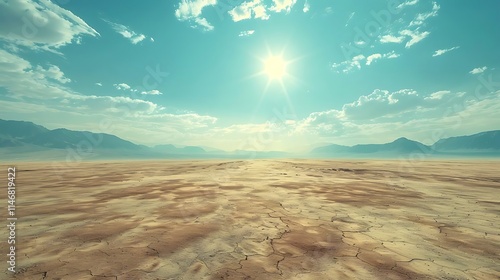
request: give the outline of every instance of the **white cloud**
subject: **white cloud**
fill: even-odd
[[[421,41],[430,35],[430,32],[426,31],[425,32],[413,31],[407,29],[400,31],[400,34],[412,38],[406,43],[405,47],[408,48],[409,48],[414,45]]]
[[[390,114],[399,113],[411,108],[415,108],[419,103],[421,99],[415,91],[407,89],[402,90],[391,93],[385,90],[375,90],[370,94],[365,96],[361,96],[358,100],[348,104],[345,104],[342,108],[343,115],[347,118],[352,120],[371,119]]]
[[[237,22],[242,20],[255,19],[267,20],[269,17],[268,10],[278,13],[283,12],[289,13],[295,4],[296,4],[297,0],[272,0],[273,5],[268,9],[263,0],[250,0],[242,3],[234,8],[228,12],[234,22]],[[309,3],[305,2],[303,9],[304,13],[308,12],[310,7]]]
[[[151,90],[149,91],[142,91],[141,94],[144,95],[160,95],[163,93],[158,90]]]
[[[414,90],[405,89],[390,93],[384,90],[377,90],[343,106],[338,110],[334,109],[312,113],[307,117],[298,121],[288,120],[282,123],[261,123],[235,124],[223,127],[213,126],[219,121],[215,117],[193,113],[172,114],[168,113],[158,113],[158,106],[150,102],[122,97],[85,97],[77,103],[71,99],[64,105],[72,110],[64,112],[43,106],[27,103],[0,100],[0,107],[6,108],[3,115],[12,116],[14,111],[33,119],[44,120],[51,118],[64,123],[55,127],[66,127],[74,130],[75,123],[79,124],[78,130],[85,130],[114,134],[137,143],[154,145],[168,143],[212,146],[225,149],[269,150],[274,149],[299,148],[305,143],[326,142],[349,145],[361,143],[386,143],[403,136],[429,144],[437,141],[436,137],[461,135],[496,129],[497,121],[500,116],[500,91],[480,99],[466,99],[463,93],[455,93],[445,90],[434,93],[428,96],[417,94]],[[99,124],[104,118],[112,123],[110,131],[99,131]],[[273,134],[273,138],[268,142],[255,144],[256,137]],[[98,114],[89,114],[98,110]]]
[[[303,7],[303,11],[304,13],[308,13],[310,10],[310,5],[308,0],[306,0]]]
[[[95,84],[95,85],[100,86],[102,87],[102,83],[98,82],[96,83]]]
[[[400,55],[396,53],[393,50],[392,52],[384,54],[384,58],[392,59],[395,58],[399,57]]]
[[[145,115],[141,116],[142,120],[145,120],[153,122],[160,122],[164,125],[169,125],[184,129],[193,129],[206,127],[213,124],[217,123],[217,118],[212,116],[204,115],[200,115],[195,113],[175,114],[167,113],[162,114],[155,114]]]
[[[405,89],[391,93],[385,90],[375,90],[372,94],[360,97],[357,101],[344,105],[341,110],[330,110],[312,113],[306,118],[300,121],[295,128],[295,135],[309,135],[310,141],[317,141],[348,145],[360,143],[387,143],[399,137],[404,136],[430,145],[443,137],[471,134],[477,132],[498,129],[497,121],[500,116],[500,91],[478,98],[462,92],[454,93],[446,90],[436,92],[428,96],[423,96],[412,90]]]
[[[440,6],[435,2],[433,2],[433,6],[431,11],[427,13],[422,13],[418,14],[414,20],[410,23],[410,26],[416,26],[423,25],[427,19],[431,18],[432,17],[436,17],[440,8]]]
[[[316,112],[312,113],[306,118],[298,122],[295,128],[296,133],[309,133],[324,137],[334,136],[352,138],[360,132],[371,134],[376,133],[383,137],[388,133],[394,132],[397,137],[404,136],[397,130],[395,124],[411,121],[416,118],[420,119],[431,118],[438,120],[446,109],[465,100],[465,93],[459,93],[454,94],[449,91],[442,91],[436,92],[428,96],[419,95],[416,91],[409,89],[404,89],[393,92],[376,89],[371,94],[360,96],[356,101],[342,105],[341,110],[333,109],[321,112]],[[384,129],[377,131],[375,128]]]
[[[81,111],[99,112],[118,113],[122,113],[124,112],[134,114],[152,114],[158,109],[158,105],[152,102],[120,96],[115,97],[109,96],[83,96],[83,95],[70,101],[74,107]]]
[[[48,70],[40,66],[36,66],[34,71],[33,72],[34,76],[40,79],[50,79],[55,80],[61,83],[67,83],[71,81],[70,79],[65,77],[63,72],[60,70],[58,66],[53,65],[49,65],[49,66]]]
[[[262,0],[254,0],[252,1],[244,2],[240,5],[235,7],[228,12],[234,22],[238,22],[239,21],[253,18],[265,20],[269,19],[266,8],[262,2]]]
[[[105,111],[110,113],[123,112],[147,114],[155,112],[159,107],[153,103],[128,97],[94,96],[89,96],[78,93],[64,86],[70,80],[65,77],[63,72],[56,66],[52,65],[46,68],[38,65],[34,66],[27,61],[17,56],[0,49],[0,85],[7,90],[9,99],[17,102],[42,105],[47,106],[47,111],[79,112],[83,114],[93,114],[97,112]],[[126,89],[131,89],[127,84],[122,83],[114,86]]]
[[[176,141],[195,141],[200,138],[198,129],[207,129],[216,123],[217,118],[210,116],[205,116],[194,113],[170,114],[164,113],[164,108],[152,102],[136,98],[129,85],[123,83],[114,85],[127,91],[130,96],[107,96],[85,95],[65,87],[65,83],[70,82],[56,65],[41,66],[32,64],[19,56],[0,49],[0,83],[3,93],[4,89],[7,94],[0,95],[0,105],[2,117],[13,119],[21,119],[30,120],[42,125],[51,124],[52,128],[61,127],[99,132],[99,126],[102,121],[110,122],[112,130],[106,132],[141,143],[144,139],[144,135],[156,144],[171,140],[174,135],[180,137]],[[159,94],[159,91],[152,90],[147,94]]]
[[[228,12],[232,18],[234,22],[236,22],[247,19],[251,19],[252,17],[252,11],[248,4],[249,3],[254,3],[252,2],[246,2],[241,5],[234,8]]]
[[[485,65],[484,67],[475,68],[468,73],[472,74],[480,74],[487,70],[488,69]]]
[[[72,43],[80,43],[82,35],[99,36],[99,33],[91,27],[83,20],[71,12],[62,8],[48,0],[33,1],[29,0],[12,0],[8,1],[2,0],[0,3],[0,38],[11,44],[36,49],[41,49],[53,51],[62,46]]]
[[[402,113],[410,111],[418,114],[432,116],[430,109],[438,113],[442,112],[444,108],[449,106],[457,101],[463,101],[465,97],[464,93],[453,93],[447,90],[438,91],[427,96],[419,95],[416,91],[409,89],[404,89],[390,93],[385,90],[376,90],[366,96],[361,96],[357,101],[344,105],[342,109],[346,117],[352,120],[371,119],[392,116],[396,118],[400,117]]]
[[[195,18],[200,16],[202,13],[203,8],[214,5],[218,2],[215,0],[182,0],[178,7],[178,8],[175,12],[176,17],[181,20],[187,20]]]
[[[386,34],[379,37],[380,43],[395,43],[399,44],[404,42],[407,38],[408,40],[405,45],[406,48],[409,48],[418,43],[430,35],[430,31],[422,31],[421,28],[424,24],[427,19],[433,17],[437,16],[440,8],[436,2],[433,2],[433,6],[431,11],[426,13],[421,13],[417,14],[415,18],[408,24],[401,18],[396,22],[405,26],[400,30],[398,35],[388,34],[391,30],[385,30]],[[407,1],[399,5],[399,8],[416,5],[419,1],[416,0],[412,1]]]
[[[420,1],[418,0],[411,0],[404,2],[397,6],[398,9],[401,9],[407,6],[411,6],[415,5]]]
[[[133,44],[136,44],[142,41],[146,38],[145,35],[141,34],[140,35],[131,37],[130,39]]]
[[[238,36],[240,37],[244,37],[249,36],[253,34],[254,34],[255,30],[246,30],[248,31],[244,31],[240,32]]]
[[[214,26],[209,23],[205,18],[195,18],[194,21],[196,23],[193,27],[193,28],[197,28],[198,27],[205,31],[212,31],[214,28]]]
[[[366,65],[369,65],[375,60],[382,58],[382,55],[377,53],[378,54],[373,54],[367,57],[366,61]]]
[[[402,43],[405,37],[403,36],[402,36],[384,35],[380,37],[380,42],[383,43]]]
[[[333,109],[328,111],[316,112],[312,113],[306,118],[297,122],[296,130],[299,132],[303,132],[309,128],[321,128],[319,129],[325,128],[330,129],[334,127],[340,127],[343,117],[343,112]],[[330,125],[327,128],[326,125]]]
[[[16,55],[10,53],[4,50],[0,49],[0,85],[5,88],[11,93],[10,96],[16,99],[28,98],[37,99],[65,98],[73,95],[67,91],[62,84],[70,82],[70,79],[66,78],[61,70],[57,66],[51,65],[47,68],[37,65],[32,65],[26,60]]]
[[[346,22],[345,26],[346,28],[349,24],[351,20],[355,14],[355,12],[352,12],[348,18]]]
[[[113,85],[116,89],[121,90],[130,90],[131,88],[128,84],[124,83],[119,83],[121,84],[115,84]]]
[[[270,9],[271,10],[275,12],[279,12],[284,11],[287,13],[289,13],[295,4],[296,4],[297,0],[273,0],[274,4]]]
[[[196,23],[192,26],[196,28],[199,27],[206,31],[210,31],[215,28],[202,16],[202,11],[205,7],[209,6],[213,6],[217,4],[217,0],[182,0],[179,5],[175,12],[176,18],[181,21],[190,21]]]
[[[269,19],[269,15],[267,13],[266,7],[263,5],[258,5],[253,8],[254,16],[254,18],[258,19],[265,20]]]
[[[144,40],[147,37],[143,34],[138,34],[130,29],[130,28],[124,25],[116,23],[107,20],[103,20],[105,21],[118,33],[124,37],[130,40],[132,44],[136,44]]]
[[[438,91],[433,93],[429,96],[424,99],[435,99],[440,100],[447,95],[451,93],[451,91],[447,90],[441,90],[443,91]]]
[[[112,134],[135,143],[149,145],[167,144],[169,143],[189,145],[202,145],[201,141],[205,142],[214,139],[215,143],[223,140],[213,136],[209,138],[206,132],[216,123],[217,118],[210,116],[193,113],[171,114],[154,112],[148,113],[155,105],[147,102],[124,98],[98,97],[90,97],[82,103],[78,104],[71,101],[60,108],[55,109],[45,103],[41,105],[22,102],[4,101],[0,99],[0,107],[7,109],[2,111],[2,117],[10,119],[32,121],[38,124],[43,125],[51,129],[62,127],[74,130]],[[91,109],[93,106],[96,110]]]
[[[382,54],[378,53],[372,54],[367,57],[363,55],[358,55],[349,60],[343,62],[331,64],[333,69],[338,69],[336,73],[348,73],[356,69],[360,69],[363,62],[368,66],[372,64],[376,60],[383,58],[391,59],[399,57],[399,55],[393,51],[388,53]]]
[[[448,49],[442,49],[436,50],[432,56],[434,57],[439,56],[451,51],[455,50],[459,48],[459,46],[455,46],[457,47],[453,47]]]
[[[342,68],[341,72],[346,73],[348,73],[355,69],[360,69],[362,61],[366,59],[367,58],[363,55],[358,55],[349,60],[338,63],[334,63],[332,66],[333,69]],[[340,70],[336,72],[340,73]]]

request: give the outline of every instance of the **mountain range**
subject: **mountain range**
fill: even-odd
[[[425,154],[431,156],[500,156],[500,129],[494,131],[490,131],[478,133],[473,135],[444,138],[431,145],[426,145],[419,142],[408,139],[404,137],[399,138],[392,142],[383,144],[362,144],[351,146],[345,146],[333,144],[316,148],[311,151],[311,154],[322,157],[354,155],[360,156],[381,157],[390,157],[415,153]]]
[[[238,150],[230,152],[208,147],[188,146],[177,146],[170,144],[159,145],[152,147],[139,145],[110,134],[88,132],[90,131],[76,131],[60,128],[51,130],[31,122],[0,119],[0,158],[4,159],[19,160],[58,160],[62,159],[71,160],[114,159],[160,159],[177,158],[181,159],[198,158],[264,158],[285,156],[287,153],[279,152],[244,151]]]
[[[83,160],[113,158],[121,159],[130,158],[158,159],[163,158],[269,158],[302,157],[322,157],[326,158],[345,157],[370,157],[374,158],[395,157],[417,153],[424,153],[428,155],[439,156],[500,156],[500,130],[483,132],[472,135],[447,138],[442,139],[430,146],[402,137],[392,142],[383,144],[363,144],[351,146],[346,146],[333,144],[317,147],[308,153],[298,154],[271,151],[267,152],[238,150],[229,152],[208,147],[188,146],[180,147],[170,144],[159,145],[152,147],[139,145],[110,134],[88,132],[90,131],[76,131],[60,128],[51,130],[31,122],[7,120],[0,120],[0,158],[16,160],[37,160],[78,158]]]

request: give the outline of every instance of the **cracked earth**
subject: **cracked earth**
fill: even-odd
[[[2,278],[9,279],[311,279],[500,279],[500,162],[472,161],[418,161],[411,164],[399,161],[248,160],[242,161],[147,161],[77,163],[55,172],[48,163],[20,163],[16,166],[17,206],[17,273],[6,272],[6,262]],[[7,242],[0,242],[0,252],[7,252]],[[7,241],[7,230],[2,230],[0,238]]]

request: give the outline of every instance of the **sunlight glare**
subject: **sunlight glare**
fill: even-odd
[[[281,80],[286,73],[286,63],[281,57],[277,56],[271,56],[265,60],[264,70],[268,77],[272,80]]]

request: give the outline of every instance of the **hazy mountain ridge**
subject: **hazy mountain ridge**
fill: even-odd
[[[32,145],[48,148],[61,149],[81,147],[89,149],[89,145],[93,148],[116,149],[128,149],[137,150],[142,148],[141,145],[137,145],[129,141],[120,138],[114,135],[102,133],[94,133],[86,131],[75,131],[61,128],[50,130],[42,126],[37,125],[31,122],[11,121],[0,120],[0,147],[4,147],[10,145],[15,144],[15,146]]]
[[[139,145],[110,134],[88,132],[90,131],[76,131],[60,128],[51,130],[31,122],[0,120],[0,149],[4,157],[10,158],[17,157],[29,159],[30,155],[36,156],[45,153],[49,155],[68,156],[68,150],[76,150],[84,154],[86,158],[261,158],[306,157],[310,156],[317,157],[394,157],[416,153],[422,153],[431,155],[456,156],[486,155],[500,156],[500,130],[483,132],[471,135],[446,138],[438,141],[432,145],[425,145],[419,142],[402,137],[389,143],[379,144],[361,144],[350,146],[332,144],[318,147],[305,154],[294,154],[276,151],[248,151],[238,150],[230,152],[207,147],[189,146],[179,147],[171,144],[157,145],[153,147]]]
[[[154,156],[156,151],[152,148],[134,143],[123,139],[111,134],[101,133],[95,133],[87,131],[75,131],[61,128],[50,130],[42,126],[37,125],[31,122],[13,121],[0,120],[0,148],[11,147],[24,148],[31,147],[31,149],[24,149],[19,151],[27,150],[31,151],[36,150],[50,149],[57,150],[76,149],[83,150],[85,154],[97,153],[113,157],[113,153],[122,154],[125,152],[129,155],[134,156],[139,156],[143,155],[148,157]],[[171,145],[175,149],[183,152],[183,154],[189,153],[189,148],[179,149]]]
[[[42,126],[34,124],[35,123],[22,121],[2,120],[0,118],[0,139],[10,139],[21,140],[25,138],[40,134],[41,133],[49,131],[48,129]]]
[[[363,144],[351,146],[345,146],[334,144],[319,147],[312,150],[310,154],[326,156],[338,155],[361,154],[369,154],[404,155],[414,153],[419,153],[441,155],[477,155],[491,153],[500,155],[500,130],[495,130],[464,136],[460,136],[441,139],[432,145],[426,145],[416,141],[408,139],[404,137],[399,138],[392,142],[383,144]]]
[[[4,120],[0,120],[0,151],[3,158],[14,158],[27,160],[31,157],[55,158],[59,159],[66,158],[78,159],[129,158],[232,158],[261,158],[274,157],[287,154],[280,152],[237,151],[229,152],[211,148],[204,148],[196,146],[189,146],[177,147],[171,144],[159,145],[149,147],[131,142],[110,134],[88,132],[90,131],[75,131],[62,128],[50,130],[42,126],[37,125],[31,122]]]
[[[436,142],[432,147],[437,150],[450,151],[478,150],[500,150],[500,130],[496,130],[494,131],[488,131],[466,136],[452,137],[440,140]]]

